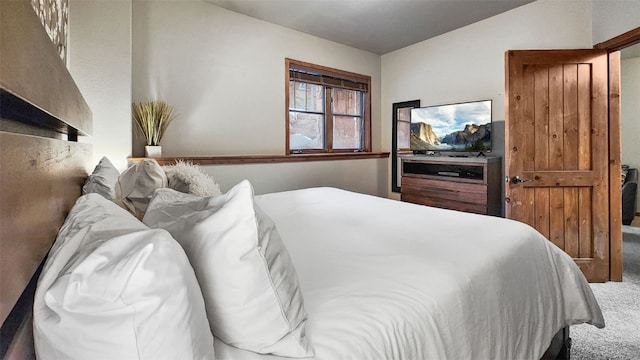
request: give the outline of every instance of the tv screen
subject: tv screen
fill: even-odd
[[[416,108],[411,109],[410,142],[410,148],[416,153],[423,153],[428,151],[441,152],[449,151],[480,152],[491,152],[491,138],[492,104],[491,100],[478,101]]]

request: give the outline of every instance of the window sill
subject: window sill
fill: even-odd
[[[304,162],[319,161],[354,160],[366,159],[383,158],[389,158],[389,152],[360,152],[356,153],[328,153],[306,154],[276,155],[248,155],[226,156],[211,156],[193,157],[189,156],[173,157],[165,157],[153,158],[161,165],[173,165],[177,160],[181,160],[192,163],[196,165],[224,165],[247,164],[270,163]],[[137,162],[144,159],[143,157],[128,158],[129,161]]]

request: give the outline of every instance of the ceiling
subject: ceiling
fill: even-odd
[[[439,35],[504,12],[533,1],[534,0],[203,0],[226,9],[339,43],[381,55]]]

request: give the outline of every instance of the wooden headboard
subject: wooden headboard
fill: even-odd
[[[80,137],[91,134],[91,112],[28,0],[0,1],[0,124],[0,282],[1,358],[6,359],[34,359],[31,319],[34,293],[40,267],[70,209],[81,193],[81,188],[91,161],[91,147],[87,144],[77,142]]]

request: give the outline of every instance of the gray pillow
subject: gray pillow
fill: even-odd
[[[127,210],[139,219],[143,218],[150,200],[156,189],[168,187],[168,181],[165,173],[157,162],[152,159],[146,159],[132,165],[128,168],[120,175],[116,184],[116,191],[115,202],[122,207]]]
[[[96,193],[102,196],[108,200],[114,200],[115,196],[115,189],[116,183],[120,175],[119,171],[114,166],[106,156],[101,159],[87,179],[82,189],[82,194]]]

